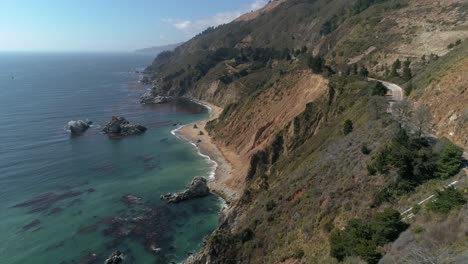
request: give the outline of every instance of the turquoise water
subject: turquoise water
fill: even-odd
[[[171,132],[177,122],[188,123],[205,118],[208,114],[205,108],[186,102],[178,102],[160,106],[141,106],[137,99],[148,87],[137,84],[138,74],[129,72],[141,69],[152,61],[151,57],[134,54],[64,54],[0,53],[0,263],[100,263],[117,248],[126,254],[126,263],[161,263],[178,262],[186,258],[188,253],[200,250],[203,240],[217,225],[220,202],[215,195],[178,204],[167,204],[159,199],[161,194],[183,189],[195,176],[208,176],[212,169],[212,164],[198,154],[192,145],[173,136]],[[114,115],[122,115],[132,122],[147,126],[148,130],[144,135],[112,140],[101,134],[100,129]],[[68,120],[91,119],[95,125],[82,136],[71,138],[64,128]],[[141,198],[137,203],[125,203],[125,194]]]

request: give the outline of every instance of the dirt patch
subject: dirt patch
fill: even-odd
[[[421,97],[417,100],[416,104],[428,106],[434,118],[434,129],[438,136],[444,136],[448,138],[464,148],[468,150],[468,74],[468,59],[467,57],[446,71],[444,75],[437,80],[435,80],[425,88]]]

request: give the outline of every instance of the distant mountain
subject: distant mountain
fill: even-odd
[[[172,51],[177,47],[183,44],[183,42],[179,42],[181,43],[170,44],[161,46],[157,46],[146,48],[139,49],[135,50],[135,52],[142,53],[149,53],[157,55],[158,54],[164,51]]]

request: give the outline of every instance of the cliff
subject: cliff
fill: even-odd
[[[392,243],[407,226],[414,228],[416,224],[407,218],[403,224],[397,211],[404,212],[408,198],[435,191],[449,181],[458,180],[461,188],[466,188],[466,183],[460,180],[467,174],[458,167],[445,178],[441,177],[445,154],[452,145],[447,141],[424,137],[405,127],[404,119],[388,113],[385,92],[379,91],[376,83],[368,82],[366,77],[370,76],[399,84],[405,88],[409,100],[415,104],[414,113],[422,105],[427,105],[433,121],[430,126],[437,135],[445,136],[462,147],[466,147],[466,71],[467,3],[460,0],[441,1],[429,0],[337,0],[329,1],[286,0],[274,1],[259,11],[247,14],[228,24],[208,29],[171,52],[161,53],[146,70],[153,82],[155,95],[187,96],[212,103],[224,109],[217,119],[209,122],[206,127],[214,141],[223,149],[238,156],[243,166],[226,184],[233,184],[241,191],[222,219],[219,228],[207,240],[203,252],[188,261],[192,263],[324,263],[353,258],[376,264],[384,255],[389,254]],[[419,221],[424,225],[444,225],[429,209],[422,208],[423,214],[433,220]],[[465,243],[455,238],[447,245],[442,238],[436,242],[448,247]],[[345,233],[354,228],[362,228],[367,237]],[[336,237],[347,236],[351,244],[338,244]],[[465,253],[454,250],[448,254],[454,258]],[[395,233],[385,232],[387,223]],[[395,262],[401,261],[399,254],[393,254]],[[409,123],[416,117],[408,113]],[[456,216],[444,215],[448,220]]]

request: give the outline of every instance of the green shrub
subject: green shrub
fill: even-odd
[[[378,250],[378,246],[382,246],[396,239],[400,233],[406,229],[408,225],[402,222],[400,216],[399,212],[392,209],[388,209],[383,212],[376,214],[374,218],[370,220],[368,224],[365,224],[362,220],[356,219],[348,221],[346,228],[343,230],[339,230],[335,229],[330,236],[330,255],[342,262],[346,257],[355,256],[359,256],[368,263],[373,264],[378,262],[382,256]]]
[[[452,187],[450,187],[442,191],[438,191],[435,199],[428,203],[427,207],[430,210],[437,213],[447,213],[453,209],[458,208],[465,204],[466,201],[461,192]]]
[[[398,176],[397,181],[390,182],[383,190],[386,194],[378,196],[381,198],[391,198],[413,190],[415,187],[424,182],[435,177],[436,163],[437,156],[433,152],[431,145],[425,139],[419,138],[410,138],[404,129],[400,129],[398,133],[394,136],[390,142],[382,147],[373,154],[367,166],[368,172],[371,176],[376,173],[387,174],[391,171],[396,172]]]
[[[387,91],[387,88],[381,83],[383,82],[378,82],[372,87],[371,94],[373,96],[382,96],[386,95]]]
[[[443,152],[440,155],[436,165],[437,166],[436,171],[436,176],[442,179],[446,179],[451,177],[457,174],[460,170],[462,166],[462,160],[463,150],[452,143],[449,143],[444,146]]]
[[[415,204],[411,207],[413,208],[412,211],[413,214],[417,214],[421,209],[421,206],[419,204]]]
[[[414,226],[416,227],[412,228],[412,232],[415,234],[419,234],[425,231],[425,229],[421,226]]]
[[[353,124],[352,120],[348,119],[344,122],[343,129],[343,133],[346,135],[352,132],[353,130]]]
[[[375,154],[372,158],[370,162],[367,167],[369,175],[373,175],[378,172],[379,173],[384,174],[388,172],[389,170],[389,159],[388,161],[389,154],[387,148],[384,148]]]

